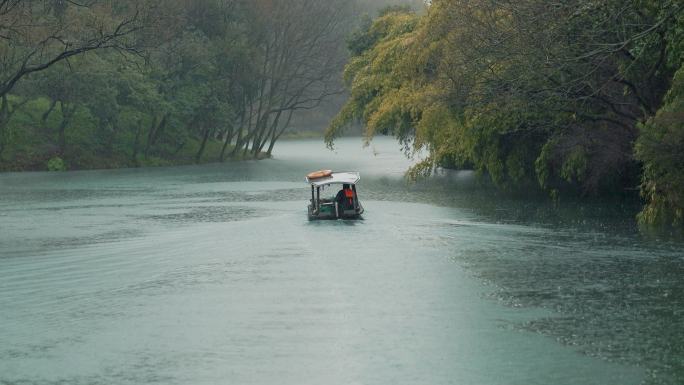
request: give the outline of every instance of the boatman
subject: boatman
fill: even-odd
[[[344,209],[349,209],[353,208],[354,193],[349,184],[343,184],[343,188],[337,193],[336,200],[340,206],[346,208]]]

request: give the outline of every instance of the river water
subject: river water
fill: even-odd
[[[684,384],[684,244],[681,239],[639,232],[632,218],[637,208],[633,202],[552,203],[542,197],[514,197],[495,191],[470,173],[445,173],[418,184],[407,185],[401,177],[410,163],[393,140],[378,138],[365,150],[358,139],[341,139],[334,153],[315,140],[281,142],[272,160],[170,168],[0,175],[0,384],[622,384]],[[309,192],[302,175],[321,167],[362,172],[358,193],[366,209],[364,221],[307,221],[306,208]]]

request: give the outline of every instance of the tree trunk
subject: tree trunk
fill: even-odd
[[[164,114],[158,125],[157,122],[158,118],[155,114],[148,135],[147,143],[145,148],[144,155],[145,159],[148,159],[150,149],[154,146],[160,134],[163,130],[167,124],[168,114]]]
[[[137,125],[136,130],[136,134],[133,147],[132,162],[137,166],[139,166],[138,157],[140,142],[140,138],[142,131],[142,123],[141,119],[139,119]]]
[[[52,112],[56,106],[57,102],[57,100],[51,100],[51,102],[48,110],[42,115],[41,120],[43,127],[46,127],[47,123],[47,120],[49,116]]]
[[[6,127],[9,121],[9,108],[7,99],[6,95],[3,95],[0,107],[0,155],[1,157],[6,145],[7,132],[6,134],[7,127]]]
[[[275,144],[280,137],[285,131],[289,125],[291,121],[294,112],[292,109],[289,113],[288,118],[284,126],[276,133],[274,133],[274,135],[271,139],[268,150],[267,151],[267,155],[270,157],[272,154],[273,149]]]
[[[235,156],[242,146],[242,141],[243,127],[240,127],[238,130],[235,146],[231,152],[230,155],[231,158]]]
[[[118,131],[118,127],[116,122],[112,123],[112,129],[111,133],[108,137],[106,145],[106,151],[108,156],[113,156],[114,152],[114,143],[116,140],[117,135]]]
[[[58,128],[58,152],[62,157],[65,153],[66,149],[66,139],[65,134],[66,128],[68,124],[68,120],[64,117]]]
[[[66,152],[66,130],[75,111],[77,107],[70,107],[68,103],[64,103],[63,101],[60,101],[60,109],[62,116],[62,120],[58,128],[58,152],[60,156],[64,156]]]
[[[269,137],[272,143],[273,139],[278,131],[278,126],[282,114],[282,110],[277,113],[277,114],[267,134],[260,145],[258,151],[258,153],[262,152],[266,144],[269,141]]]
[[[144,154],[144,158],[148,160],[149,151],[152,145],[152,139],[157,126],[157,117],[155,114],[154,116],[148,132],[146,146],[145,144]]]
[[[184,147],[186,145],[186,141],[182,141],[184,142],[179,143],[175,150],[174,151],[173,156],[176,157]]]
[[[9,138],[8,125],[13,114],[18,110],[31,99],[27,98],[20,102],[13,105],[9,102],[6,94],[1,97],[2,101],[0,107],[0,156],[7,145]]]
[[[245,146],[242,155],[244,159],[250,151],[249,150],[249,141],[248,139],[245,143]]]
[[[235,146],[233,150],[230,155],[233,159],[245,144],[246,139],[244,138],[249,138],[249,130],[252,125],[253,117],[253,104],[249,103],[249,107],[248,112],[243,109],[243,118],[241,118],[241,124],[238,131],[238,135]],[[248,119],[244,119],[244,114],[247,114]],[[245,135],[245,128],[247,132],[247,135]],[[244,103],[248,103],[247,99]]]
[[[256,127],[251,131],[249,131],[245,137],[243,139],[243,157],[246,157],[247,155],[250,151],[250,140],[252,144],[252,149],[255,144],[256,140],[255,136],[257,132],[257,128]]]
[[[228,146],[231,142],[234,135],[234,129],[235,128],[231,127],[226,134],[223,145],[219,160],[222,164],[225,160],[225,154]]]
[[[233,137],[237,134],[237,138],[236,140],[234,149],[231,152],[230,156],[233,157],[237,148],[241,143],[243,126],[244,126],[246,118],[246,110],[243,105],[240,115],[239,122],[237,126],[237,133],[235,131],[235,125],[231,124],[230,128],[226,136],[222,150],[220,158],[220,162],[225,162],[225,153],[228,146],[231,142]]]
[[[251,150],[253,157],[257,157],[259,152],[259,148],[265,131],[268,124],[268,115],[264,116],[259,123],[258,129],[253,141]]]
[[[211,129],[205,127],[202,142],[199,150],[197,154],[196,153],[195,163],[199,163],[204,152],[206,147],[206,144],[210,135],[211,131]]]

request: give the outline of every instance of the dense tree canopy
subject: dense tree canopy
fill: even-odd
[[[676,0],[576,0],[557,2],[538,0],[503,1],[459,0],[411,1],[415,5],[427,3],[426,12],[415,13],[410,7],[393,5],[381,11],[376,19],[358,19],[359,7],[370,9],[383,2],[332,0],[124,0],[54,1],[32,0],[0,0],[0,170],[111,167],[268,156],[293,119],[341,92],[338,76],[351,53],[343,75],[352,95],[326,132],[329,146],[349,123],[362,122],[369,140],[376,134],[393,134],[403,143],[407,152],[426,151],[430,156],[410,171],[411,176],[428,175],[435,167],[470,168],[485,174],[503,188],[536,185],[555,194],[570,191],[584,195],[614,192],[641,186],[647,205],[639,218],[649,223],[684,223],[682,94],[684,42],[684,3]],[[361,25],[352,34],[351,25]]]
[[[643,190],[650,203],[641,218],[650,223],[663,216],[681,221],[683,205],[682,172],[682,114],[678,82],[684,57],[684,5],[678,1],[644,1],[580,0],[553,2],[539,0],[505,1],[463,0],[432,0],[425,15],[399,10],[390,10],[352,35],[348,45],[353,56],[344,73],[352,96],[326,132],[329,146],[350,122],[364,122],[368,139],[380,132],[394,135],[411,151],[429,150],[429,158],[410,171],[412,175],[428,174],[436,167],[473,168],[488,175],[502,187],[536,184],[554,193],[572,190],[584,195],[617,191],[638,185],[644,161]],[[639,142],[635,158],[635,140]]]
[[[223,160],[229,157],[258,157],[268,155],[297,112],[314,108],[325,99],[342,91],[339,79],[347,54],[343,45],[352,21],[353,3],[342,0],[190,0],[130,1],[92,0],[86,1],[0,0],[0,169],[44,169],[49,164],[54,168],[84,168],[163,163],[178,160],[184,161]]]

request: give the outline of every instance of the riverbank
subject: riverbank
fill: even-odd
[[[193,141],[171,156],[144,155],[140,154],[134,158],[122,154],[103,156],[81,150],[68,153],[63,157],[50,153],[32,153],[16,154],[12,160],[0,159],[0,173],[6,172],[57,171],[132,168],[179,166],[197,164],[222,163],[221,156],[223,148],[223,143],[216,141],[209,141],[202,156],[197,161],[196,156],[199,146],[198,142]],[[234,146],[229,146],[225,152],[224,161],[237,161],[259,159],[265,159],[270,157],[267,153],[261,152],[258,157],[254,157],[250,154],[244,155],[240,153],[231,156]]]
[[[128,109],[122,109],[115,120],[103,120],[87,108],[77,108],[70,112],[67,107],[57,107],[46,98],[25,99],[11,95],[7,97],[7,115],[5,125],[0,124],[0,172],[45,171],[84,170],[186,165],[220,162],[224,144],[220,138],[227,133],[217,129],[207,131],[193,125],[188,126],[169,115],[147,116]],[[255,158],[239,150],[235,156],[230,156],[234,146],[227,146],[224,159],[239,160]],[[256,158],[260,159],[270,157],[263,151]],[[202,137],[207,137],[206,146],[202,149]]]

